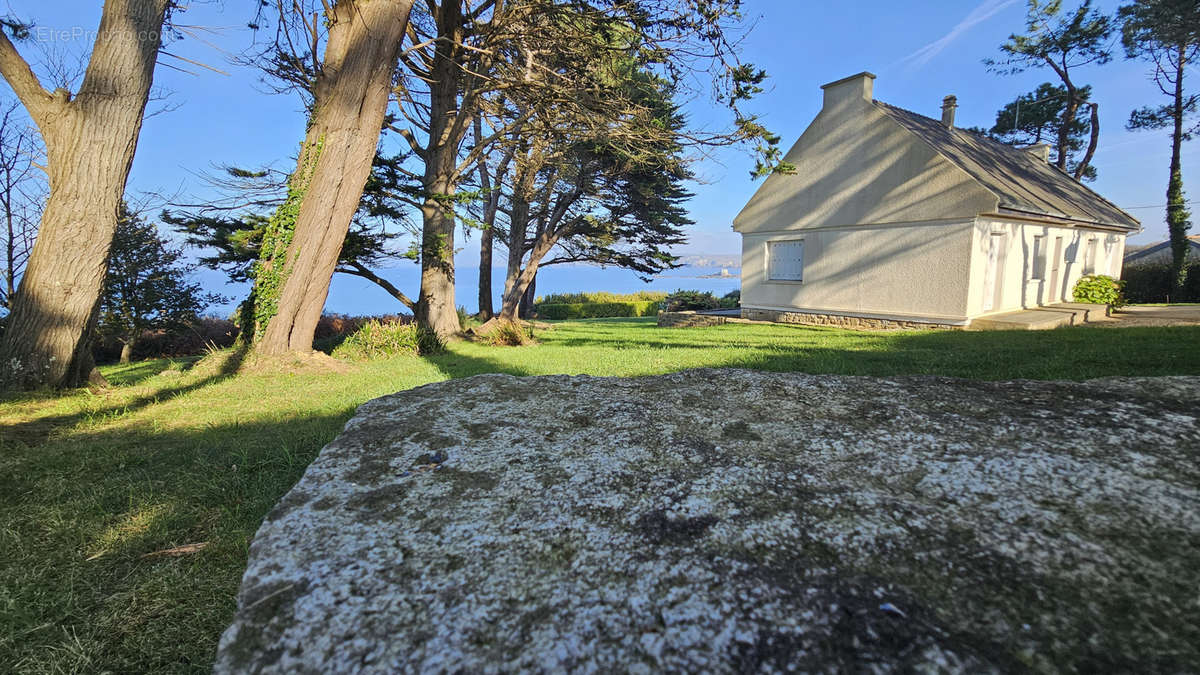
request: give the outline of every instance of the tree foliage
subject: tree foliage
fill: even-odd
[[[156,225],[135,214],[123,204],[113,240],[101,300],[99,329],[101,334],[114,337],[123,344],[122,361],[126,362],[138,339],[147,330],[178,330],[184,328],[209,306],[228,301],[220,295],[204,292],[200,284],[188,279],[195,267],[184,263],[184,248],[173,246],[159,235]]]
[[[1090,163],[1097,146],[1099,134],[1098,104],[1088,100],[1083,87],[1075,83],[1072,71],[1090,65],[1102,65],[1111,60],[1110,38],[1113,31],[1112,19],[1092,8],[1092,0],[1085,0],[1073,10],[1064,13],[1061,0],[1029,0],[1024,34],[1013,34],[999,47],[1005,56],[999,59],[985,59],[984,63],[993,71],[1003,74],[1016,74],[1031,69],[1049,68],[1056,73],[1062,84],[1064,102],[1058,129],[1055,163],[1059,168],[1072,173],[1077,180],[1095,175]],[[1085,105],[1090,109],[1089,140],[1083,155],[1077,158],[1071,149],[1071,135],[1076,128],[1078,110]]]
[[[1188,249],[1187,233],[1191,226],[1190,213],[1187,208],[1180,161],[1181,147],[1200,128],[1200,124],[1189,127],[1189,121],[1195,116],[1200,96],[1187,92],[1184,86],[1184,74],[1195,65],[1200,49],[1200,4],[1193,0],[1141,0],[1118,9],[1118,16],[1122,23],[1122,41],[1127,57],[1148,60],[1154,65],[1153,79],[1161,92],[1169,98],[1169,102],[1158,106],[1148,106],[1132,111],[1127,127],[1131,129],[1170,129],[1172,142],[1168,181],[1166,216],[1172,253],[1172,268],[1176,290],[1180,289],[1186,280],[1185,266]]]
[[[993,138],[1012,145],[1029,145],[1048,143],[1057,151],[1057,145],[1064,123],[1067,95],[1066,88],[1047,82],[1040,85],[1033,91],[1019,96],[997,112],[994,125],[986,132]],[[1090,121],[1076,117],[1067,130],[1067,171],[1075,172],[1078,163],[1071,158],[1084,148],[1091,131]],[[1091,86],[1081,86],[1076,93],[1084,106],[1090,104]],[[1087,166],[1081,171],[1081,179],[1094,179],[1096,175],[1095,167]],[[1051,157],[1052,163],[1057,163],[1057,154]]]
[[[270,212],[283,203],[289,176],[268,170],[251,170],[224,165],[221,176],[207,176],[208,182],[222,192],[221,196],[202,204],[189,204],[184,211],[163,211],[162,221],[185,237],[186,243],[203,251],[198,260],[201,265],[225,272],[235,283],[254,280],[254,266],[260,259],[263,239],[270,223]],[[411,195],[415,189],[397,169],[404,157],[377,154],[359,206],[352,220],[339,255],[336,271],[366,279],[378,285],[411,310],[414,302],[376,271],[396,258],[414,258],[416,254],[398,249],[398,239],[414,230],[405,205],[398,200],[398,195]]]

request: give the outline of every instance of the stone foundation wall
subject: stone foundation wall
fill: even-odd
[[[729,317],[715,315],[700,314],[694,311],[664,312],[660,311],[657,316],[657,326],[662,327],[698,327],[719,325],[727,323]]]
[[[950,324],[929,323],[916,321],[885,319],[849,316],[845,315],[742,308],[742,318],[747,320],[797,324],[831,326],[854,329],[893,330],[915,330],[944,329],[957,330],[963,327]]]

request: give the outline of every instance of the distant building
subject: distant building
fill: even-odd
[[[1070,300],[1073,285],[1084,273],[1120,274],[1126,235],[1139,230],[1139,221],[1049,163],[1045,145],[1021,150],[954,127],[955,98],[947,96],[940,121],[873,100],[873,74],[862,73],[823,86],[824,107],[784,158],[798,168],[794,175],[771,175],[733,222],[742,239],[742,308],[745,317],[811,323],[887,325],[891,322],[963,326],[980,316]]]
[[[1172,259],[1172,253],[1169,240],[1167,240],[1127,252],[1124,256],[1124,262],[1125,266],[1155,263],[1170,263]],[[1188,260],[1200,260],[1200,235],[1188,236]]]

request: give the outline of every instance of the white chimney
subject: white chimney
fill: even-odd
[[[873,73],[865,71],[821,86],[824,91],[823,109],[829,109],[849,103],[865,101],[869,102],[873,100],[873,82],[876,77]]]
[[[942,109],[942,116],[941,120],[943,125],[948,128],[953,128],[955,119],[955,111],[957,107],[957,100],[955,95],[949,95],[943,98]]]
[[[1031,155],[1044,162],[1049,163],[1049,159],[1050,145],[1045,143],[1039,143],[1021,148]]]

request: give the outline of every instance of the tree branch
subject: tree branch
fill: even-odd
[[[55,103],[55,97],[43,87],[26,60],[21,56],[4,31],[0,29],[0,72],[24,105],[33,120],[40,126],[46,122],[48,114]]]

